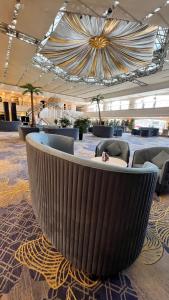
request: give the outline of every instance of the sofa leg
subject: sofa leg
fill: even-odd
[[[159,198],[160,195],[160,191],[157,191],[156,194]]]
[[[155,192],[153,196],[153,200],[157,202],[160,202],[160,196],[159,192]]]

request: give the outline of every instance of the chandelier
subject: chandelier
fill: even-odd
[[[44,46],[41,50],[39,54],[44,61],[48,64],[55,67],[59,76],[71,81],[82,81],[91,83],[110,84],[114,82],[115,76],[132,72],[140,68],[144,68],[152,62],[154,47],[158,26],[150,26],[146,24],[141,24],[137,22],[133,22],[121,20],[109,19],[98,17],[84,15],[82,16],[70,13],[65,13],[56,28],[52,33]]]

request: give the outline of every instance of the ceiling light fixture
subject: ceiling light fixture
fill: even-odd
[[[164,61],[164,56],[160,53],[162,52],[157,50],[161,49],[161,46],[164,50],[166,47],[166,43],[168,35],[168,30],[169,29],[160,27],[158,31],[155,45],[158,41],[158,45],[162,45],[158,48],[154,47],[154,54],[152,62],[146,67],[142,67],[134,71],[127,73],[123,73],[115,76],[110,79],[98,79],[90,77],[86,78],[83,78],[79,76],[68,75],[67,73],[60,68],[56,66],[46,57],[39,53],[33,58],[33,65],[38,68],[42,70],[45,74],[51,72],[57,76],[58,79],[58,77],[70,82],[74,82],[81,84],[85,84],[85,83],[93,85],[97,85],[112,86],[123,83],[124,82],[130,81],[137,78],[147,76],[155,73],[162,68]]]
[[[113,9],[114,8],[115,8],[121,3],[119,1],[115,0],[112,2]]]
[[[9,39],[8,44],[6,56],[5,62],[4,69],[3,77],[6,78],[8,70],[9,61],[12,45],[13,39],[13,35],[11,34],[10,36],[10,30],[15,30],[17,22],[17,18],[19,14],[19,12],[22,6],[20,2],[20,0],[16,0],[16,3],[14,7],[13,15],[11,24],[6,27],[9,28],[5,30],[8,30]]]
[[[146,17],[146,19],[151,18],[154,14],[153,13],[149,13]]]
[[[161,8],[159,7],[155,9],[154,12],[155,13],[159,11],[160,11]]]
[[[60,78],[70,82],[75,82],[81,84],[86,84],[84,83],[99,85],[111,86],[122,83],[127,81],[131,81],[131,79],[147,76],[155,73],[159,70],[161,70],[164,63],[165,53],[167,50],[167,41],[169,34],[167,28],[159,27],[158,32],[156,38],[154,49],[154,53],[152,61],[148,66],[137,69],[134,72],[124,73],[111,77],[111,79],[102,79],[104,78],[97,79],[94,77],[83,77],[72,75],[70,75],[65,71],[59,67],[54,65],[52,62],[43,55],[37,52],[37,53],[33,58],[33,66],[38,68],[45,73],[51,72],[57,77],[55,78]],[[61,19],[64,15],[65,11],[58,10],[59,12],[50,28],[50,29],[46,35],[46,40],[44,44],[45,45],[48,39],[59,23]],[[155,9],[156,12],[148,14],[149,18],[159,11],[159,7]],[[161,49],[165,50],[163,52],[159,51]],[[43,47],[42,42],[40,43],[41,47]]]
[[[158,8],[154,9],[154,11],[151,11],[149,14],[148,13],[144,19],[143,17],[143,21],[147,19],[152,17],[152,16],[160,11],[162,7],[164,7],[169,4],[169,0],[168,0],[160,7],[156,7]]]
[[[115,0],[113,0],[112,3],[112,7],[109,7],[102,15],[103,17],[107,17],[111,15],[113,13],[113,9],[114,9],[121,3],[119,1]]]

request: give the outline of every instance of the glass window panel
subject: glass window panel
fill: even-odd
[[[167,125],[167,122],[163,120],[151,119],[135,119],[135,128],[146,127],[150,127],[159,128],[160,134],[163,130],[164,129],[165,129]]]
[[[154,98],[152,97],[148,97],[143,99],[144,108],[153,108],[154,106]]]
[[[121,105],[120,101],[113,101],[111,105],[111,110],[120,110]]]
[[[121,108],[122,110],[126,110],[129,109],[129,100],[124,100],[126,101],[121,101]]]
[[[137,109],[142,109],[143,107],[143,99],[137,99],[136,101],[135,99],[134,108]]]
[[[167,95],[163,95],[161,96],[157,96],[156,99],[156,103],[155,107],[169,107],[169,96]]]

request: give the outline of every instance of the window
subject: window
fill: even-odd
[[[113,101],[111,104],[111,110],[120,110],[121,108],[120,101]]]
[[[129,109],[129,100],[124,100],[126,101],[121,101],[121,108],[122,110],[126,110]]]
[[[155,107],[169,107],[169,96],[167,95],[160,95],[162,96],[157,96],[156,99],[156,103]]]
[[[166,129],[167,123],[167,122],[163,120],[153,119],[135,119],[135,128],[146,127],[150,127],[159,128],[159,131],[162,132],[165,127]]]
[[[127,100],[125,101],[113,101],[106,103],[105,102],[104,109],[104,110],[108,111],[119,110],[125,110],[129,108],[129,101]]]
[[[135,102],[134,108],[137,109],[142,109],[144,106],[143,99],[137,99]]]
[[[155,100],[154,97],[146,97],[146,99],[145,97],[143,101],[144,105],[144,108],[153,108],[155,104]]]

